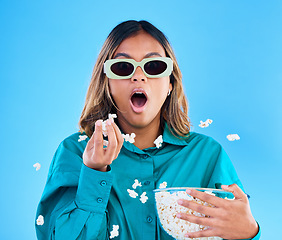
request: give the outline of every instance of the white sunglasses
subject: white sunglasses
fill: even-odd
[[[144,58],[142,61],[138,62],[132,59],[113,59],[107,60],[104,64],[104,72],[108,78],[115,79],[126,79],[131,78],[134,74],[138,66],[140,66],[147,78],[159,78],[171,75],[173,68],[173,62],[171,58],[167,57],[157,57],[155,58]]]

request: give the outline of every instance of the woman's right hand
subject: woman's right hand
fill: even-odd
[[[111,164],[117,157],[121,149],[124,140],[118,127],[114,122],[112,118],[111,118],[106,121],[106,126],[108,134],[108,144],[107,148],[103,148],[102,120],[97,120],[95,124],[95,130],[87,144],[83,154],[83,163],[88,167],[96,170],[105,172],[107,170],[107,166]]]

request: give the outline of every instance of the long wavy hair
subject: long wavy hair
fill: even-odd
[[[87,92],[85,104],[79,121],[80,132],[86,131],[85,132],[90,138],[92,135],[94,130],[95,122],[99,119],[107,119],[109,113],[116,113],[118,109],[114,102],[110,93],[108,79],[103,70],[103,65],[105,61],[112,58],[116,50],[123,40],[129,37],[137,35],[140,31],[144,31],[152,36],[161,44],[165,51],[167,57],[170,57],[173,61],[173,71],[170,77],[170,81],[173,87],[171,94],[167,98],[162,107],[161,112],[161,127],[166,120],[168,127],[172,134],[178,137],[184,137],[188,135],[190,130],[190,121],[188,117],[188,103],[184,94],[182,82],[182,75],[173,51],[165,35],[158,29],[150,23],[146,21],[140,21],[130,20],[121,23],[118,25],[111,31],[102,47],[93,70],[90,84]]]

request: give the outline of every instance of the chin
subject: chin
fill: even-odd
[[[119,120],[121,125],[127,126],[131,126],[133,128],[143,128],[148,126],[152,124],[160,121],[160,111],[162,110],[157,110],[153,112],[158,112],[157,114],[153,114],[152,111],[150,112],[148,108],[143,112],[141,113],[135,113],[129,110],[130,111],[125,111],[119,112],[118,110],[118,120]],[[123,112],[127,112],[127,114],[125,113],[121,113]]]
[[[145,114],[142,114],[132,117],[129,122],[131,125],[132,126],[136,128],[142,128],[146,127],[155,122],[160,121],[160,114],[154,115],[156,116],[146,117]]]

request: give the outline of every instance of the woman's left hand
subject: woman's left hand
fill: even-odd
[[[222,189],[226,191],[232,192],[235,198],[234,200],[222,199],[218,197],[202,192],[192,189],[188,189],[187,192],[190,195],[215,206],[213,207],[204,206],[194,202],[182,199],[178,201],[179,204],[200,213],[210,217],[199,217],[194,215],[182,213],[177,214],[178,217],[187,221],[210,227],[206,230],[191,233],[187,233],[186,237],[193,238],[217,236],[226,239],[242,239],[253,238],[258,232],[258,225],[251,213],[248,199],[246,195],[236,183],[228,186],[222,184]]]

